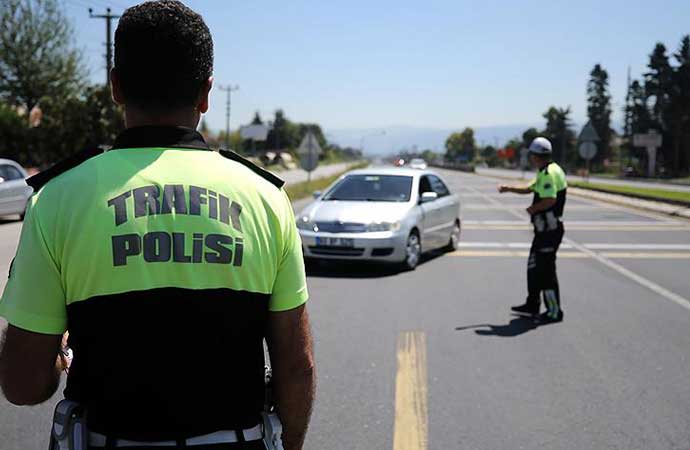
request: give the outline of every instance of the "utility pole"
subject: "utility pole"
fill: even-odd
[[[226,129],[225,142],[226,150],[230,150],[230,124],[231,102],[231,92],[239,90],[239,85],[229,85],[225,86],[219,86],[219,90],[227,92],[226,105]]]
[[[632,136],[631,123],[632,100],[631,91],[631,69],[628,65],[627,76],[627,85],[626,102],[624,114],[625,114],[624,139],[624,143],[619,150],[620,151],[619,160],[619,169],[621,174],[624,174],[623,149],[627,150],[628,160],[628,165],[631,165],[630,159],[631,153],[630,149]]]
[[[111,22],[112,20],[121,17],[118,15],[111,14],[111,10],[108,6],[106,9],[106,14],[94,15],[93,13],[93,9],[89,8],[89,12],[90,18],[95,19],[104,19],[106,23],[106,88],[110,88],[110,77],[112,66],[112,31]]]

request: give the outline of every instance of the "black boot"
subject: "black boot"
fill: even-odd
[[[555,322],[560,322],[564,319],[564,314],[562,310],[559,310],[555,315],[551,312],[547,311],[541,314],[539,317],[540,322],[550,323]]]
[[[518,314],[533,316],[537,316],[539,313],[539,304],[535,304],[528,302],[524,304],[520,305],[511,307],[512,311]]]

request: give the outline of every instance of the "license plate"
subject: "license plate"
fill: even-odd
[[[343,247],[347,247],[351,248],[354,247],[354,239],[350,238],[325,237],[316,237],[316,245],[319,246]]]

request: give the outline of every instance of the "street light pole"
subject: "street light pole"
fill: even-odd
[[[225,86],[219,86],[219,90],[227,92],[226,103],[226,129],[225,142],[226,150],[230,150],[230,124],[231,102],[231,92],[239,90],[239,85],[229,85]]]

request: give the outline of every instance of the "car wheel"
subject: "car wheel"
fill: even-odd
[[[460,221],[456,220],[450,235],[449,241],[444,250],[448,252],[457,251],[460,241],[461,230]]]
[[[403,267],[407,270],[414,270],[420,262],[422,252],[421,243],[418,232],[413,230],[408,237],[405,249],[405,258],[403,262]]]

